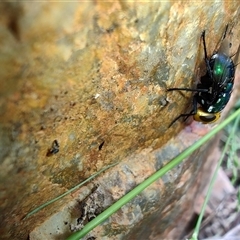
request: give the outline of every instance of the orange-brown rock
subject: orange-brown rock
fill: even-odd
[[[227,23],[234,21],[233,49],[240,35],[239,15],[239,0],[213,3],[209,2],[188,2],[170,1],[146,3],[136,1],[128,2],[122,1],[106,2],[102,1],[72,2],[35,2],[1,3],[0,10],[0,180],[1,237],[8,239],[26,239],[30,233],[30,239],[63,239],[71,234],[71,225],[79,217],[75,211],[77,199],[82,200],[90,193],[94,184],[98,184],[101,192],[106,198],[105,206],[115,201],[166,163],[188,146],[198,139],[199,135],[184,130],[176,139],[171,139],[185,126],[177,122],[170,130],[168,127],[173,118],[187,109],[190,103],[191,94],[181,94],[165,93],[168,86],[181,86],[190,87],[196,82],[200,64],[203,60],[203,52],[200,37],[202,30],[206,29],[208,52],[213,51]],[[192,205],[193,197],[198,189],[198,178],[211,145],[208,145],[198,151],[194,156],[147,189],[144,193],[115,215],[103,226],[96,228],[92,234],[107,235],[111,240],[118,237],[159,239],[167,236],[184,208],[178,207],[184,204]],[[116,162],[121,163],[109,170],[94,182],[38,212],[27,219],[23,219],[28,212],[71,188],[106,166]]]

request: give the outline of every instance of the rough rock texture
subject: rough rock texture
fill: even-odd
[[[1,237],[25,240],[32,229],[31,239],[45,239],[36,237],[45,234],[46,239],[61,239],[70,234],[69,220],[64,227],[66,214],[73,222],[72,209],[63,216],[60,210],[69,209],[67,204],[74,204],[74,197],[82,200],[94,186],[88,185],[79,198],[78,193],[70,195],[27,219],[22,218],[31,210],[69,189],[110,163],[121,161],[121,165],[116,167],[99,180],[101,190],[104,182],[110,184],[106,187],[111,193],[111,197],[115,200],[151,174],[197,139],[197,135],[187,140],[185,136],[178,142],[166,142],[181,129],[179,122],[169,130],[168,126],[173,118],[188,108],[190,94],[166,94],[167,86],[192,86],[203,58],[202,46],[200,42],[201,30],[206,29],[207,42],[209,53],[213,51],[227,23],[234,21],[233,49],[239,36],[239,1],[217,2],[182,2],[167,1],[155,3],[124,2],[116,1],[112,3],[99,1],[67,3],[62,2],[48,3],[41,2],[1,3],[0,8],[0,148],[0,169]],[[197,188],[197,174],[202,168],[202,159],[196,160],[199,153],[205,160],[207,150],[203,149],[194,155],[195,161],[190,160],[151,187],[149,196],[142,200],[144,205],[132,204],[138,206],[138,216],[124,222],[125,228],[117,227],[115,233],[111,222],[100,235],[118,236],[122,237],[128,234],[129,239],[137,235],[143,224],[149,224],[144,236],[160,237],[167,236],[173,223],[180,213],[179,208],[183,204],[182,199],[188,188],[193,187],[188,198],[190,203]],[[128,179],[120,174],[116,175],[120,170],[133,173],[133,180]],[[114,221],[114,226],[121,226],[120,220],[124,218],[122,212]],[[44,227],[50,221],[54,227],[44,233]],[[59,153],[52,144],[55,139],[59,144]],[[115,190],[110,188],[117,184],[116,176],[121,183]],[[56,221],[62,222],[61,228],[56,230]],[[151,225],[158,219],[159,226]],[[152,193],[153,203],[148,202]],[[125,213],[131,212],[131,205],[130,210],[126,208]],[[118,196],[113,195],[114,190]]]

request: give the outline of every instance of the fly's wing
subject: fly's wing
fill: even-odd
[[[209,61],[212,62],[212,67],[211,67],[213,79],[212,86],[212,103],[217,110],[223,109],[227,103],[230,97],[232,90],[234,82],[234,78],[235,72],[236,62],[239,57],[240,51],[240,44],[236,53],[236,54],[232,55],[231,47],[232,47],[233,25],[231,26],[227,25],[221,39],[217,45],[217,49]]]
[[[231,42],[226,38],[224,39],[223,39],[219,48],[217,52],[220,53],[225,54],[227,56],[231,55],[230,54]]]
[[[235,66],[239,64],[240,58],[239,60],[240,50],[240,44],[239,44],[237,52],[235,53],[233,57],[233,61],[235,65]]]
[[[229,55],[230,49],[232,45],[231,42],[233,33],[232,29],[233,30],[234,25],[233,23],[231,24],[227,24],[224,31],[215,48],[214,53],[215,53],[219,52],[227,55],[228,57]]]
[[[232,38],[234,34],[234,23],[232,23],[227,25],[221,39],[220,40],[217,45],[218,49],[216,52],[215,50],[215,52],[224,54],[231,57],[235,66],[240,62],[237,61],[240,61],[239,59],[240,51],[240,45],[239,43],[238,48],[236,52],[230,51],[230,50],[232,46]]]
[[[234,77],[235,67],[231,58],[230,51],[232,44],[231,42],[233,33],[232,31],[233,29],[233,24],[227,24],[221,38],[216,47],[217,47],[217,52],[215,49],[215,54],[212,56],[214,60],[213,62],[214,62],[212,67],[213,83],[213,88],[215,92],[217,96],[222,90],[229,82],[233,82]]]
[[[229,42],[225,41],[227,39],[224,39],[222,44],[217,54],[217,56],[214,62],[213,70],[214,80],[214,85],[218,85],[218,89],[219,88],[225,87],[228,83],[232,83],[233,85],[236,67],[239,63],[240,47],[240,43],[236,52],[232,55],[230,55],[229,51],[229,47],[227,47],[228,43]]]

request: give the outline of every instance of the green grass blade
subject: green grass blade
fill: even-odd
[[[199,216],[196,227],[195,226],[194,232],[191,239],[193,240],[197,239],[197,237],[199,233],[203,216],[207,206],[215,181],[216,180],[219,169],[220,168],[224,157],[231,142],[234,137],[234,135],[236,132],[238,124],[240,117],[240,115],[238,115],[238,116],[235,120],[234,124],[232,128],[229,136],[222,152],[220,160],[219,160],[215,170],[212,178],[209,185],[207,192],[206,197],[203,204],[200,215]]]
[[[93,179],[101,173],[106,170],[118,164],[119,163],[116,163],[109,165],[102,169],[85,180],[79,184],[62,194],[55,198],[47,202],[36,208],[27,214],[23,219],[25,219],[29,217],[37,212],[41,210],[47,206],[53,203],[67,195],[71,193],[82,186],[83,185]]]
[[[147,187],[165,174],[170,170],[176,166],[187,157],[211,138],[239,115],[240,115],[240,108],[236,112],[231,115],[224,121],[214,128],[211,131],[190,147],[188,148],[167,164],[161,169],[159,170],[124,196],[95,218],[84,226],[82,230],[74,233],[66,239],[69,240],[77,240],[83,237],[94,228],[100,224],[104,221],[124,205],[134,198],[137,195],[141,192]]]

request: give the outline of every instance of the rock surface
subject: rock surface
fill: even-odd
[[[181,136],[181,141],[167,143],[180,129],[179,123],[169,130],[168,127],[173,118],[188,108],[190,94],[167,94],[165,89],[169,86],[191,87],[203,58],[202,46],[200,42],[201,31],[206,28],[209,53],[213,51],[227,23],[236,20],[233,39],[239,39],[240,29],[238,21],[240,13],[238,0],[213,3],[205,2],[173,2],[169,1],[149,3],[115,1],[111,3],[99,1],[67,3],[61,2],[50,3],[38,2],[1,3],[0,8],[0,85],[0,141],[1,237],[15,239],[26,239],[30,231],[34,230],[31,234],[31,239],[63,239],[70,234],[69,220],[64,226],[67,217],[73,221],[72,212],[65,211],[71,204],[75,206],[77,197],[82,200],[93,188],[91,184],[30,217],[23,220],[24,216],[34,208],[66,191],[107,165],[116,162],[122,162],[99,179],[101,192],[108,188],[114,201],[169,161],[186,147],[196,141],[197,136],[188,137]],[[111,232],[110,236],[124,236],[128,234],[129,239],[141,233],[143,223],[149,225],[143,236],[161,237],[168,235],[173,220],[179,216],[180,210],[173,211],[179,205],[183,204],[181,199],[191,186],[188,204],[197,190],[197,174],[202,168],[203,161],[194,159],[194,165],[190,159],[178,169],[150,187],[144,195],[148,196],[133,201],[142,201],[142,205],[132,202],[130,208],[136,206],[135,215],[128,220],[122,211],[105,229],[114,229],[112,224],[117,224],[115,234]],[[207,150],[203,149],[196,156],[202,152],[202,159],[206,158]],[[123,218],[125,227],[121,233],[121,222]],[[157,218],[160,225],[151,227]],[[121,180],[121,185],[117,186],[116,177]],[[59,225],[55,221],[62,222],[58,230],[54,228]],[[110,184],[105,188],[101,188],[104,183]],[[52,143],[56,139],[59,147]],[[46,224],[50,227],[44,232]]]

